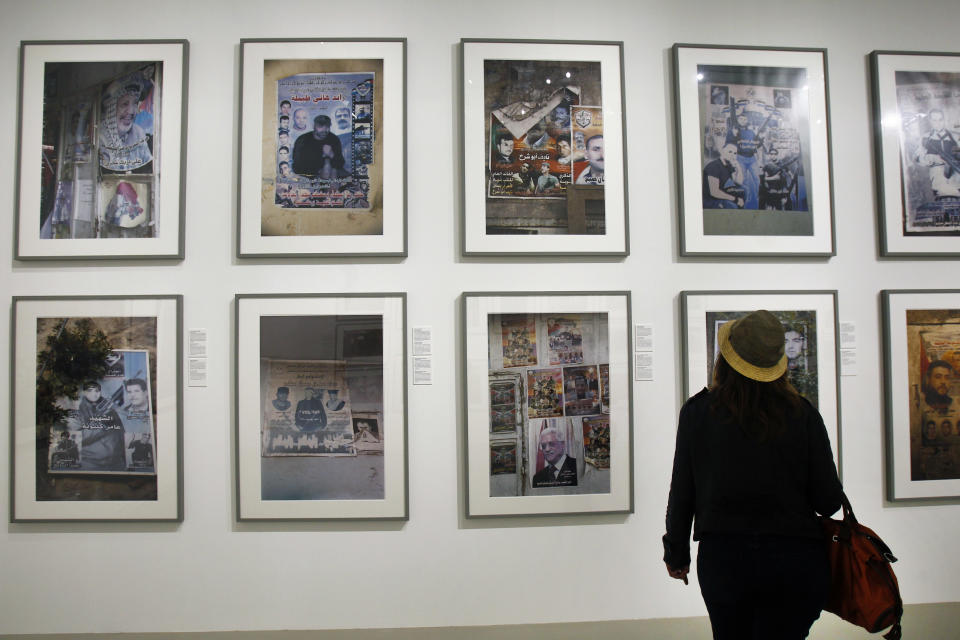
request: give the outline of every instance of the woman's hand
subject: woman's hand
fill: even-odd
[[[688,584],[688,580],[687,576],[689,572],[689,565],[681,568],[673,568],[666,564],[666,568],[670,577],[681,580],[685,583],[683,584]]]

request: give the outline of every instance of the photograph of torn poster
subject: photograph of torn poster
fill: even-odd
[[[887,500],[960,497],[960,359],[960,290],[886,290],[881,292],[882,314],[884,325],[884,395],[886,403]]]
[[[673,45],[675,124],[681,255],[831,255],[835,253],[829,107],[827,91],[827,54],[826,49],[739,47],[681,44]]]
[[[620,43],[578,43],[463,40],[464,84],[465,213],[467,220],[464,252],[615,253],[625,249],[623,128],[620,85],[621,51]]]
[[[405,255],[405,39],[375,40],[324,39],[314,40],[243,39],[240,44],[242,57],[239,256],[346,255]]]
[[[804,68],[750,67],[699,64],[697,68],[699,83],[701,138],[701,167],[704,183],[702,202],[704,212],[704,233],[708,235],[812,235],[812,216],[808,197],[806,177],[809,173],[809,109],[807,103],[807,76]],[[722,88],[728,100],[717,103],[717,88]],[[748,211],[763,211],[765,216],[739,214]],[[722,215],[712,216],[707,213],[717,210]]]
[[[238,356],[238,398],[241,404],[237,425],[240,519],[403,518],[406,512],[405,477],[405,437],[403,312],[405,300],[402,294],[273,296],[252,294],[237,296]]]
[[[960,110],[960,53],[943,53],[900,51],[873,51],[869,56],[872,81],[874,146],[877,150],[875,161],[881,255],[960,255]]]
[[[467,414],[470,506],[469,515],[614,511],[629,508],[629,463],[630,440],[628,352],[627,294],[612,292],[593,295],[565,294],[464,294],[468,358],[467,385]],[[504,327],[511,327],[511,336],[523,335],[525,357],[515,357],[514,340],[504,340]],[[553,364],[559,353],[571,364]]]
[[[510,358],[510,343],[503,341],[498,345],[491,341],[490,361],[491,401],[517,397],[514,388],[525,388],[526,401],[516,406],[510,403],[510,430],[503,430],[494,422],[490,438],[492,448],[504,439],[500,434],[506,431],[509,442],[514,440],[518,424],[525,441],[521,443],[528,466],[521,475],[501,479],[502,470],[491,470],[491,495],[536,495],[534,490],[541,489],[563,494],[590,493],[609,493],[609,452],[603,470],[595,465],[585,464],[583,438],[587,417],[601,417],[598,365],[609,361],[609,348],[606,338],[609,331],[607,315],[602,313],[569,313],[560,318],[541,314],[523,315],[533,358],[522,361]],[[557,331],[560,326],[570,329],[576,327],[578,361],[592,364],[537,369],[537,351],[555,352]],[[502,331],[505,316],[493,314],[488,317],[491,332]],[[503,381],[512,375],[515,379],[512,385]],[[504,405],[491,405],[492,411]],[[588,422],[585,432],[590,433]],[[502,389],[507,392],[493,393]]]

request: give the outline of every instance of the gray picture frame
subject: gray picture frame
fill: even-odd
[[[950,221],[955,228],[949,233],[926,232],[908,229],[909,221],[908,200],[915,199],[907,196],[905,156],[914,156],[901,147],[906,146],[905,130],[920,129],[931,109],[943,109],[943,103],[933,103],[932,91],[923,91],[925,98],[915,101],[914,108],[919,109],[924,102],[928,112],[917,111],[901,112],[896,74],[903,72],[914,76],[919,84],[926,75],[930,79],[945,72],[960,75],[960,53],[883,50],[874,50],[868,56],[871,84],[871,109],[873,136],[879,255],[885,257],[934,257],[955,258],[960,256],[960,208],[947,208],[943,211],[944,223]],[[912,215],[918,215],[923,208],[937,205],[935,192],[933,201],[920,205]],[[955,112],[960,102],[954,98]],[[955,164],[960,168],[960,159],[954,159]],[[911,132],[911,137],[918,138],[923,138]],[[934,172],[932,165],[927,171]]]
[[[843,450],[840,377],[841,365],[839,342],[838,290],[686,290],[680,292],[679,300],[683,399],[688,398],[700,388],[707,385],[707,370],[710,354],[706,352],[707,332],[706,317],[700,317],[703,313],[714,311],[747,312],[763,308],[773,312],[811,310],[817,312],[816,327],[817,342],[816,349],[817,393],[819,401],[815,404],[823,417],[831,442],[838,471],[842,480],[843,465],[842,460]],[[823,383],[823,376],[834,378]]]
[[[11,306],[11,337],[10,522],[182,522],[184,514],[183,450],[183,295],[109,295],[105,296],[13,296]],[[35,408],[37,369],[37,319],[43,317],[84,317],[85,310],[95,317],[116,312],[118,316],[143,317],[153,312],[157,318],[157,400],[155,406],[173,406],[172,415],[157,414],[157,469],[158,497],[155,501],[142,500],[134,504],[129,498],[113,500],[37,500],[31,489],[37,480],[31,474],[37,467],[31,444],[35,438]]]
[[[460,167],[462,178],[459,239],[461,255],[465,257],[505,257],[510,256],[543,257],[575,256],[626,257],[630,252],[627,176],[625,79],[623,41],[599,41],[462,38],[459,45],[460,97]],[[604,104],[619,110],[620,118],[612,123],[604,122],[604,154],[612,159],[603,172],[610,179],[604,183],[605,225],[603,234],[587,234],[582,213],[570,216],[572,228],[583,228],[581,232],[564,234],[488,233],[486,218],[487,164],[488,147],[484,135],[486,112],[483,102],[483,63],[484,59],[510,59],[540,61],[573,61],[598,62],[602,68]],[[574,206],[584,207],[584,200],[597,200],[590,194],[582,193],[571,199]]]
[[[15,180],[14,259],[24,261],[61,260],[183,260],[185,253],[186,144],[188,127],[189,43],[186,39],[148,39],[144,40],[25,40],[20,43],[18,81],[17,147],[18,151]],[[44,81],[41,67],[48,63],[89,63],[151,60],[164,62],[161,133],[158,142],[162,152],[156,174],[164,175],[159,184],[160,208],[156,213],[159,235],[151,238],[41,238],[41,225],[34,225],[40,207],[39,185],[34,181],[40,175],[24,167],[41,166],[41,158],[34,156],[41,146],[43,125],[36,117],[38,109],[42,114]]]
[[[883,345],[885,496],[889,502],[909,504],[955,504],[960,502],[960,478],[914,478],[913,464],[919,464],[923,470],[922,449],[933,447],[932,455],[936,456],[957,446],[949,440],[960,439],[960,428],[956,424],[956,409],[939,416],[935,420],[954,418],[954,433],[944,442],[939,441],[939,433],[936,441],[928,443],[922,434],[915,433],[913,412],[921,410],[926,401],[919,398],[926,391],[914,385],[911,380],[909,351],[911,342],[907,313],[912,310],[960,311],[960,289],[885,289],[880,291],[881,326]],[[924,356],[933,363],[941,358],[924,352]],[[922,430],[925,417],[920,413],[920,421],[916,428]],[[915,445],[920,451],[915,460],[913,449]]]
[[[745,46],[676,43],[671,48],[674,130],[676,153],[677,197],[679,255],[686,257],[758,257],[827,258],[836,255],[836,240],[827,49],[821,48]],[[702,76],[696,69],[702,64],[763,70],[806,69],[810,113],[806,115],[811,148],[806,151],[812,169],[804,170],[805,198],[810,203],[810,233],[791,235],[777,232],[776,227],[789,223],[788,217],[773,218],[764,235],[741,235],[729,230],[706,230],[702,191],[704,163],[702,156],[703,127],[697,93]],[[752,223],[742,222],[741,227],[756,229],[756,219]],[[758,249],[757,239],[765,239],[764,248]]]
[[[235,414],[234,432],[235,496],[237,522],[290,521],[405,521],[409,519],[408,424],[406,317],[407,294],[403,292],[378,293],[292,293],[288,294],[238,293],[234,299],[234,359],[236,366],[233,403]],[[337,317],[379,314],[384,318],[383,401],[381,429],[384,445],[384,499],[319,498],[263,499],[260,460],[261,421],[260,318],[270,316]],[[373,365],[367,360],[357,363],[357,370],[366,371]],[[331,338],[335,338],[338,328],[331,324]]]
[[[238,258],[405,258],[408,254],[407,77],[407,38],[342,38],[244,38],[239,42],[239,66],[240,88],[238,130],[238,164],[236,254]],[[262,171],[263,109],[262,105],[263,63],[268,58],[275,61],[311,59],[347,62],[354,59],[382,59],[393,79],[385,76],[384,118],[391,128],[378,134],[384,138],[381,201],[381,233],[330,235],[317,234],[309,235],[272,236],[261,234],[261,182],[266,179]]]
[[[464,516],[469,519],[509,518],[531,516],[626,514],[634,512],[634,429],[632,359],[632,314],[631,291],[589,291],[531,292],[508,291],[488,292],[463,292],[460,297],[461,332],[459,353],[461,377],[463,440]],[[621,470],[610,476],[608,493],[589,493],[577,495],[529,495],[506,497],[490,497],[490,445],[514,438],[520,448],[523,437],[521,428],[513,436],[496,434],[489,428],[489,398],[488,321],[491,314],[511,313],[550,314],[602,313],[608,316],[608,338],[609,380],[618,397],[623,396],[628,400],[620,407],[613,401],[610,408],[610,468]],[[616,450],[616,441],[623,443],[623,450]],[[518,456],[517,465],[522,464],[522,457]]]

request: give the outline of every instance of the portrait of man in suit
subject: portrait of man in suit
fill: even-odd
[[[564,486],[577,486],[577,468],[576,459],[566,454],[566,444],[563,434],[555,428],[547,428],[540,433],[539,448],[545,458],[545,466],[533,476],[532,483],[533,488]]]

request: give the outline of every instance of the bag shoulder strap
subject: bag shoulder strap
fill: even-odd
[[[844,523],[849,525],[858,523],[849,500],[845,492],[841,492],[841,497],[843,519]]]

